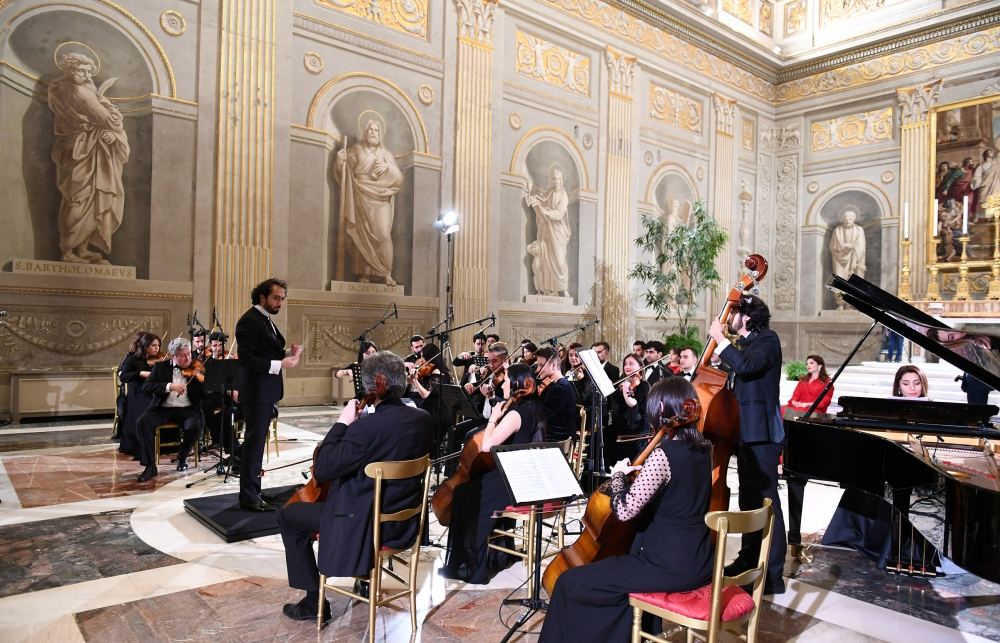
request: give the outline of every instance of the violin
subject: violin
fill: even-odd
[[[542,584],[551,597],[559,576],[568,569],[614,556],[628,554],[635,536],[635,531],[631,521],[621,522],[614,514],[608,480],[591,495],[582,519],[583,527],[581,535],[573,544],[562,549],[547,566],[542,579]],[[641,465],[666,436],[673,437],[678,428],[698,422],[701,416],[701,405],[697,399],[687,399],[682,405],[679,413],[668,420],[662,421],[656,433],[642,452],[632,464]]]
[[[421,365],[416,369],[414,374],[416,378],[423,379],[429,376],[433,373],[436,368],[436,364],[432,361],[427,361]]]
[[[162,361],[168,357],[166,353],[162,351],[155,356],[146,358],[148,366],[152,367],[156,363]]]
[[[188,382],[196,380],[200,383],[204,383],[205,379],[205,371],[204,362],[200,359],[194,359],[189,367],[180,370],[183,377],[187,378]]]

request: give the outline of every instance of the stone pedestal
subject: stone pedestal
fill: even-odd
[[[389,286],[385,284],[335,281],[331,281],[330,286],[331,292],[344,293],[385,294],[404,296],[404,289],[403,285]]]
[[[40,274],[52,276],[63,275],[67,276],[90,277],[136,280],[136,268],[132,266],[118,266],[106,264],[97,264],[68,262],[46,261],[31,259],[12,259],[12,272],[23,274]]]
[[[571,306],[575,305],[572,297],[555,296],[545,295],[525,295],[524,302],[528,304],[543,304],[548,305]]]

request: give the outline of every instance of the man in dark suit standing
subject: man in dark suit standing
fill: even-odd
[[[728,341],[718,320],[713,321],[709,334],[719,344],[715,351],[733,371],[733,391],[740,408],[739,426],[740,442],[737,448],[737,461],[739,481],[739,508],[744,511],[761,508],[764,498],[771,498],[774,515],[773,532],[764,591],[767,595],[784,593],[782,573],[786,554],[786,535],[778,491],[778,462],[783,448],[784,434],[779,397],[782,357],[779,338],[769,327],[770,316],[768,307],[760,298],[753,295],[743,295],[729,320],[729,332],[740,335],[735,346]],[[739,555],[726,569],[727,575],[737,574],[754,567],[758,559],[761,539],[759,533],[744,535]]]
[[[240,404],[245,422],[244,440],[240,452],[240,484],[239,501],[241,508],[252,511],[273,511],[277,508],[267,504],[261,496],[260,474],[269,425],[276,413],[277,402],[283,397],[282,370],[297,367],[302,350],[301,345],[293,344],[290,353],[286,355],[284,338],[273,323],[272,317],[280,312],[287,295],[287,284],[283,281],[271,278],[257,285],[250,296],[254,305],[237,322],[235,332],[240,364],[238,387]]]
[[[147,380],[142,384],[143,392],[153,397],[150,405],[137,420],[140,464],[145,467],[138,478],[138,482],[145,482],[158,475],[157,464],[158,455],[155,451],[155,427],[172,421],[182,428],[182,442],[177,459],[177,471],[188,469],[186,459],[192,447],[202,434],[203,419],[199,404],[204,396],[202,385],[196,374],[185,375],[182,369],[190,369],[192,365],[192,345],[186,338],[176,338],[169,343],[168,350],[171,359],[158,362],[154,365]]]
[[[319,573],[336,577],[365,577],[371,571],[374,559],[373,528],[374,481],[364,473],[365,467],[372,462],[412,460],[430,454],[433,438],[433,421],[428,412],[404,404],[400,399],[406,389],[407,377],[402,359],[384,350],[366,359],[362,366],[362,380],[366,390],[376,394],[375,412],[360,417],[357,399],[348,402],[336,423],[323,440],[316,453],[313,474],[317,482],[331,484],[324,503],[294,503],[281,510],[279,518],[290,587],[305,590],[306,596],[299,602],[284,605],[283,613],[294,620],[316,620],[318,608]],[[422,478],[386,482],[382,511],[390,513],[418,504],[423,493]],[[382,528],[382,545],[394,548],[406,548],[418,538],[419,516],[404,522],[385,523]],[[313,552],[313,534],[319,532],[318,560]],[[324,621],[331,616],[328,602],[324,607]]]

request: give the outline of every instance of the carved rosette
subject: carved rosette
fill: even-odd
[[[171,36],[180,36],[186,31],[187,27],[186,20],[182,14],[175,10],[166,10],[160,14],[159,21],[160,25],[164,32]]]
[[[461,38],[473,41],[485,45],[492,46],[493,40],[493,28],[498,0],[456,0],[458,15],[459,34]]]
[[[712,94],[714,112],[716,121],[716,131],[732,135],[734,134],[734,128],[737,105],[736,101],[720,94]]]
[[[637,58],[626,54],[611,47],[606,47],[606,61],[609,72],[610,91],[627,98],[632,98],[632,85],[638,64]]]
[[[942,79],[925,85],[897,90],[897,96],[902,112],[901,125],[907,125],[924,122],[930,109],[937,103],[944,81]]]

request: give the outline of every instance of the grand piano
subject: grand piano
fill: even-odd
[[[886,567],[899,572],[913,572],[914,549],[932,547],[964,569],[992,582],[1000,582],[1000,428],[990,422],[998,407],[893,398],[881,399],[840,397],[839,403],[845,409],[836,416],[812,416],[812,408],[799,418],[785,419],[786,439],[784,469],[789,478],[833,481],[848,489],[870,494],[894,520],[889,531],[892,551],[897,553]],[[868,334],[880,323],[994,389],[1000,389],[1000,337],[955,330],[853,274],[848,281],[835,276],[830,288],[840,292],[845,302],[874,320]],[[919,520],[907,515],[911,491],[921,498]],[[917,571],[933,568],[933,558],[917,554]],[[801,515],[801,494],[798,505],[790,492],[789,513]],[[866,337],[866,333],[832,380],[842,371]],[[790,524],[799,524],[793,514]]]

